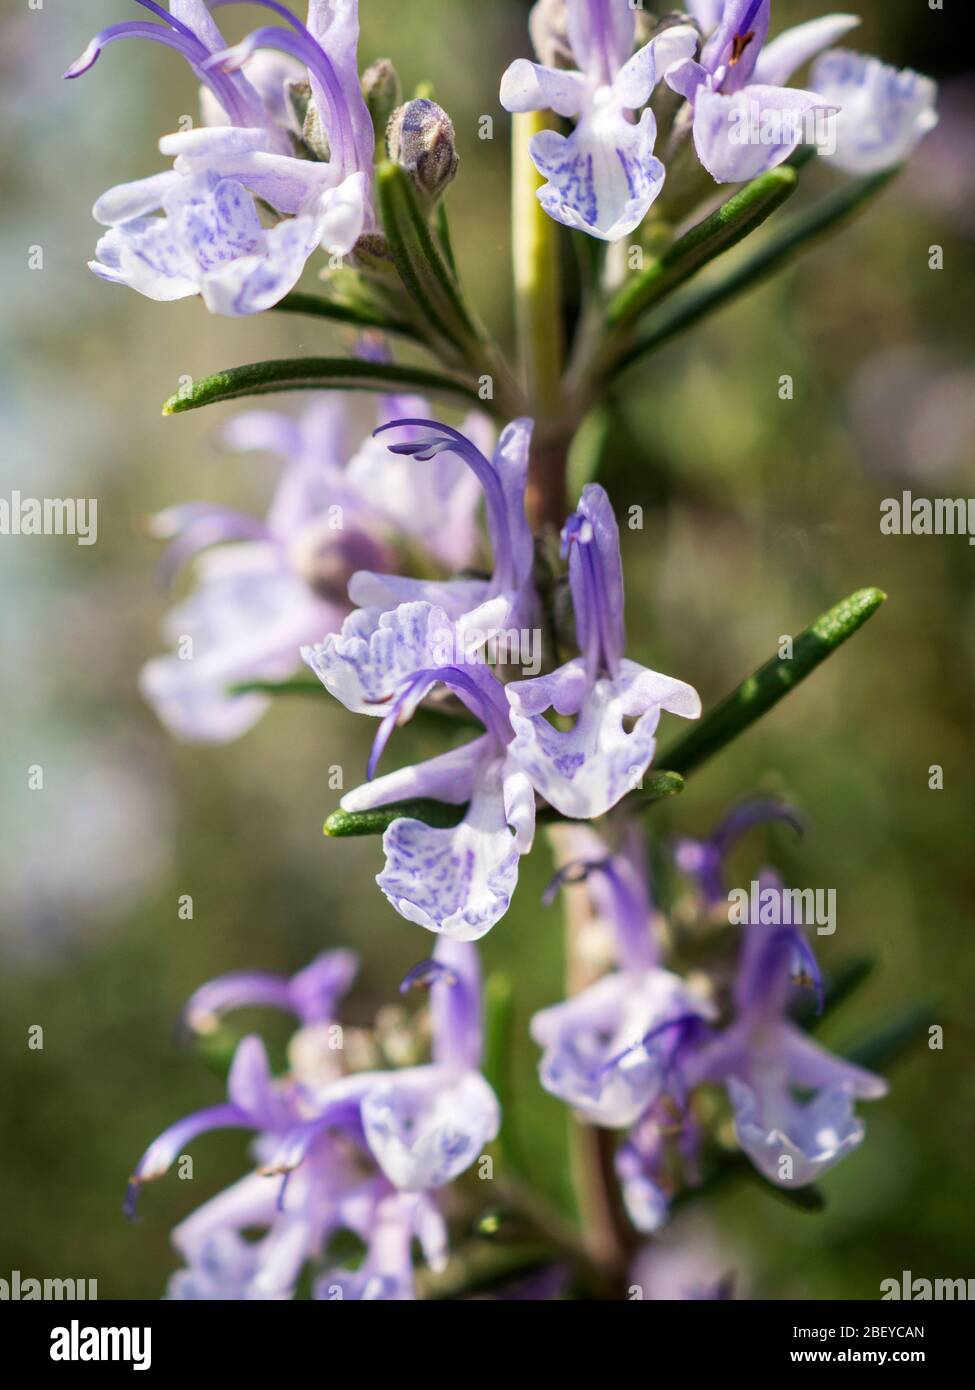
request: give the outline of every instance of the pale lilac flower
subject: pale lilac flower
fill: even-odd
[[[177,653],[151,660],[142,672],[142,691],[172,733],[189,740],[218,742],[238,738],[260,718],[270,703],[262,694],[231,694],[234,684],[287,679],[299,665],[302,646],[338,629],[349,608],[347,589],[350,576],[365,566],[391,566],[404,537],[452,569],[470,559],[477,544],[475,515],[479,491],[463,465],[449,457],[415,464],[393,458],[370,438],[356,449],[347,444],[345,406],[327,396],[296,418],[266,410],[237,416],[223,436],[232,450],[262,450],[283,459],[285,466],[265,521],[218,506],[190,504],[169,509],[154,519],[154,532],[171,540],[163,566],[168,578],[193,559],[196,583],[193,592],[166,617],[165,632]],[[421,408],[424,402],[393,397],[381,410],[381,419],[408,406]]]
[[[302,1051],[291,1046],[292,1073],[275,1080],[260,1039],[248,1037],[239,1044],[228,1078],[228,1102],[193,1114],[165,1131],[139,1159],[125,1204],[131,1215],[140,1186],[162,1176],[197,1136],[218,1128],[253,1129],[260,1169],[205,1204],[176,1228],[173,1241],[187,1263],[171,1280],[169,1297],[183,1299],[290,1299],[305,1264],[321,1260],[330,1237],[342,1229],[356,1233],[368,1248],[360,1271],[334,1270],[321,1275],[314,1292],[317,1299],[405,1299],[414,1297],[411,1245],[416,1236],[432,1269],[446,1263],[447,1228],[430,1194],[463,1173],[497,1134],[500,1118],[496,1096],[479,1072],[482,1051],[481,976],[474,947],[440,941],[433,959],[412,975],[430,987],[433,1041],[432,1063],[395,1072],[363,1072],[332,1077],[322,1087],[296,1063]],[[305,1031],[325,1025],[351,981],[356,959],[347,952],[330,952],[291,980],[255,972],[224,977],[203,987],[189,1003],[188,1016],[206,1021],[237,1006],[264,1004],[296,1013]]]
[[[767,44],[771,0],[725,0],[723,6],[708,2],[688,5],[705,30],[715,25],[697,60],[689,56],[664,74],[669,85],[691,102],[693,109],[693,139],[700,162],[718,183],[742,182],[753,178],[783,162],[804,139],[804,122],[817,112],[835,111],[835,106],[817,93],[784,85],[802,65],[860,23],[856,15],[834,14],[794,27]]]
[[[753,1163],[772,1183],[795,1188],[810,1184],[860,1144],[864,1135],[863,1122],[853,1113],[856,1099],[880,1099],[889,1089],[884,1079],[832,1055],[799,1029],[787,1016],[795,983],[820,985],[818,967],[801,928],[751,922],[746,926],[735,990],[735,1019],[726,1031],[704,1045],[688,1064],[688,1084],[724,1082],[734,1111],[737,1138]],[[783,891],[777,876],[767,873],[761,876],[762,897],[768,890]]]
[[[657,725],[663,710],[691,719],[700,717],[702,703],[693,687],[626,660],[622,564],[618,528],[607,494],[599,485],[586,486],[577,512],[570,518],[563,533],[563,545],[569,556],[569,572],[580,655],[552,673],[506,686],[515,738],[510,751],[513,762],[522,767],[542,796],[564,816],[588,820],[604,814],[641,781],[655,754]],[[576,720],[572,729],[556,729],[545,716],[547,711]]]
[[[373,126],[360,89],[356,60],[358,33],[357,0],[311,0],[307,28],[278,0],[255,0],[284,20],[287,27],[264,27],[229,52],[204,0],[174,0],[168,12],[152,0],[136,0],[164,22],[158,25],[142,22],[115,25],[99,34],[65,76],[74,78],[89,70],[106,46],[123,37],[152,39],[180,52],[209,91],[204,115],[212,121],[218,107],[230,122],[163,137],[160,151],[176,158],[173,170],[112,189],[95,203],[94,218],[110,229],[100,240],[91,269],[102,278],[128,285],[150,298],[167,301],[200,294],[211,312],[235,316],[256,313],[273,306],[296,285],[309,258],[319,246],[334,255],[345,255],[374,224],[371,187],[374,147]],[[309,79],[329,145],[328,162],[296,157],[292,132],[283,124],[285,68],[264,63],[255,68],[261,92],[242,73],[260,49],[274,49],[301,64]],[[257,198],[274,210],[280,220],[266,228],[258,214]]]
[[[907,159],[927,133],[937,125],[937,83],[909,69],[898,70],[873,57],[836,49],[821,56],[812,70],[811,86],[826,101],[840,108],[836,121],[836,151],[822,156],[840,169],[853,174],[868,175],[894,166]]]
[[[694,879],[706,911],[721,907],[727,912],[728,890],[725,878],[725,860],[741,837],[756,826],[776,822],[788,825],[798,834],[803,834],[804,825],[797,812],[784,802],[768,798],[755,797],[742,802],[728,813],[706,839],[698,840],[687,837],[678,838],[673,845],[674,860],[680,871]]]
[[[639,226],[663,185],[665,166],[652,154],[657,133],[654,114],[646,107],[655,86],[672,64],[692,56],[697,46],[697,33],[691,25],[668,28],[634,54],[635,8],[626,0],[567,0],[567,34],[577,69],[573,70],[545,66],[521,59],[509,66],[501,81],[500,102],[510,112],[549,110],[578,121],[570,137],[549,129],[532,138],[529,154],[541,174],[548,180],[537,196],[548,214],[561,223],[607,241],[617,241]],[[637,121],[632,113],[643,110]]]
[[[614,1129],[629,1127],[672,1086],[681,1089],[676,1067],[686,1041],[711,1008],[683,980],[660,967],[641,830],[631,823],[619,848],[589,861],[570,861],[557,876],[555,884],[586,882],[595,908],[613,925],[617,968],[567,1001],[536,1013],[531,1022],[532,1037],[545,1051],[539,1067],[542,1084],[593,1123]]]
[[[327,687],[349,709],[383,718],[369,765],[370,778],[391,733],[437,685],[444,685],[485,726],[483,736],[426,762],[383,776],[345,795],[341,808],[356,813],[400,801],[426,798],[468,808],[458,826],[438,829],[413,818],[399,818],[384,832],[386,866],[376,881],[399,914],[433,931],[463,942],[479,939],[504,915],[517,882],[519,857],[532,847],[536,804],[531,783],[508,753],[512,734],[503,687],[486,665],[467,654],[468,621],[479,632],[497,628],[508,611],[506,598],[498,596],[457,624],[441,608],[422,602],[404,603],[389,613],[363,609],[346,621],[341,636],[302,654]]]

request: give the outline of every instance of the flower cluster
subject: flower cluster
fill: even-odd
[[[294,1014],[300,1026],[290,1042],[288,1074],[274,1077],[261,1039],[249,1035],[238,1044],[228,1076],[226,1103],[194,1113],[170,1127],[149,1146],[133,1172],[127,1205],[131,1214],[141,1185],[164,1176],[188,1143],[209,1130],[235,1128],[253,1131],[257,1170],[195,1212],[175,1229],[173,1240],[186,1265],[171,1279],[170,1298],[264,1300],[291,1298],[306,1267],[319,1267],[313,1297],[323,1299],[401,1300],[414,1297],[412,1242],[418,1239],[430,1269],[443,1269],[447,1255],[447,1230],[434,1195],[467,1170],[498,1133],[499,1111],[495,1094],[479,1072],[482,1044],[480,971],[473,947],[444,941],[404,984],[421,982],[430,989],[433,1046],[430,1063],[392,1070],[352,1069],[336,1014],[341,998],[352,986],[358,963],[349,951],[328,952],[291,980],[255,972],[225,976],[202,987],[188,1002],[184,1018],[193,1031],[209,1031],[229,1010],[258,1005]],[[355,1270],[328,1265],[329,1245],[342,1232],[358,1238],[365,1251]]]
[[[537,0],[529,26],[538,62],[519,57],[500,78],[500,104],[513,115],[526,232],[515,231],[518,352],[510,361],[466,299],[442,196],[459,168],[455,125],[423,88],[406,103],[389,59],[360,74],[358,0],[310,0],[305,23],[280,0],[253,0],[268,22],[229,46],[216,21],[233,0],[134,0],[144,14],[101,31],[65,75],[79,78],[119,39],[143,38],[179,53],[201,86],[203,124],[159,140],[171,167],[99,197],[95,274],[161,302],[199,296],[210,312],[238,317],[281,307],[354,329],[348,356],[255,364],[197,382],[166,413],[278,390],[322,388],[300,415],[250,410],[222,431],[228,450],[266,452],[282,463],[265,518],[198,500],[153,517],[165,581],[194,576],[164,624],[170,651],[143,668],[142,690],[171,732],[189,741],[222,742],[245,734],[289,681],[379,722],[362,785],[344,794],[340,812],[359,834],[383,834],[379,889],[398,915],[436,935],[435,951],[406,980],[430,989],[430,1060],[420,1062],[413,1028],[403,1067],[376,1030],[344,1030],[338,1012],[357,970],[354,955],[332,950],[291,980],[253,972],[223,977],[200,989],[186,1008],[191,1031],[211,1031],[230,1009],[265,1004],[298,1019],[285,1070],[276,1074],[258,1036],[238,1042],[224,1102],[179,1121],[153,1143],[134,1169],[129,1204],[205,1130],[251,1130],[256,1170],[185,1220],[173,1235],[184,1264],[169,1288],[172,1298],[291,1299],[311,1273],[314,1298],[412,1299],[414,1240],[434,1273],[448,1262],[446,1192],[499,1135],[500,1103],[483,1075],[479,941],[506,915],[539,823],[553,823],[560,866],[549,896],[573,895],[597,944],[585,984],[531,1019],[541,1083],[587,1126],[613,1133],[609,1171],[638,1234],[666,1223],[674,1194],[695,1189],[735,1145],[772,1184],[806,1187],[862,1141],[855,1101],[883,1096],[884,1080],[822,1049],[798,1024],[797,987],[824,988],[806,932],[774,908],[787,890],[771,871],[760,882],[772,908],[729,937],[727,854],[755,824],[798,821],[780,802],[743,802],[709,837],[669,843],[677,872],[689,879],[704,961],[681,956],[678,911],[663,912],[648,879],[644,788],[663,715],[700,719],[697,690],[629,657],[620,530],[596,463],[570,501],[566,460],[590,410],[662,333],[641,334],[641,317],[756,228],[798,187],[801,145],[863,183],[863,200],[936,123],[932,82],[836,46],[859,22],[854,15],[830,14],[771,37],[771,0],[687,0],[686,10],[655,21],[628,0]],[[559,298],[555,222],[606,243],[636,236],[641,257],[579,256],[580,293]],[[423,710],[452,738],[429,760],[378,774],[394,731]],[[685,740],[684,772],[720,750],[755,717],[730,702]],[[791,228],[784,249],[795,252],[854,204]],[[356,387],[379,396],[367,431],[340,393]],[[525,1285],[555,1298],[565,1281],[554,1260]],[[670,315],[662,337],[696,321],[709,307],[702,299]],[[393,359],[396,338],[433,358],[433,367]],[[716,289],[715,304],[750,282],[746,265]],[[439,396],[468,405],[460,424],[442,422]],[[296,291],[307,266],[319,272],[321,294]],[[718,184],[748,184],[715,212]],[[761,695],[768,708],[794,683],[792,674]],[[836,646],[865,619],[855,604]]]

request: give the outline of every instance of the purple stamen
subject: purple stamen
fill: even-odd
[[[399,991],[401,995],[405,995],[415,988],[429,989],[432,985],[438,982],[453,986],[459,983],[459,978],[455,972],[441,962],[431,958],[420,962],[409,971],[400,984]]]
[[[440,452],[452,452],[474,472],[484,490],[490,531],[495,554],[495,583],[498,590],[509,590],[516,587],[512,545],[506,501],[500,480],[492,463],[461,433],[436,421],[424,419],[401,419],[382,426],[373,432],[375,436],[392,429],[410,427],[437,431],[434,436],[389,446],[391,452],[427,460]]]
[[[273,0],[245,0],[270,9],[284,19],[294,32],[270,26],[258,29],[240,44],[210,58],[207,67],[219,66],[229,71],[238,68],[260,47],[274,48],[298,59],[320,83],[329,106],[329,118],[326,125],[333,160],[342,170],[352,171],[356,166],[354,137],[349,120],[342,87],[332,62],[310,32],[287,8]],[[217,0],[215,7],[241,0]]]
[[[372,781],[380,759],[393,731],[399,722],[404,707],[410,699],[423,698],[435,684],[442,683],[454,692],[466,707],[477,717],[500,744],[505,745],[514,737],[507,716],[507,706],[498,684],[498,698],[494,699],[460,667],[450,666],[421,671],[412,676],[396,694],[392,706],[384,718],[375,739],[367,768],[367,778]]]

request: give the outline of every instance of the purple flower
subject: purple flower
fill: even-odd
[[[709,911],[720,906],[727,912],[728,894],[724,871],[726,858],[740,838],[755,826],[777,821],[789,825],[800,835],[803,831],[803,823],[797,812],[783,802],[765,798],[754,798],[743,802],[730,811],[706,839],[679,838],[673,846],[674,858],[677,867],[696,881],[705,909]]]
[[[569,555],[569,571],[580,656],[548,675],[510,684],[506,689],[515,736],[510,755],[548,802],[565,816],[586,820],[603,814],[640,783],[654,756],[656,729],[663,709],[693,720],[701,714],[700,700],[694,688],[625,659],[623,584],[618,527],[606,492],[596,484],[585,487],[578,511],[567,521],[562,542]],[[545,716],[548,710],[576,720],[572,729],[555,729]]]
[[[574,883],[585,881],[595,908],[613,927],[618,968],[565,1002],[536,1013],[531,1024],[532,1037],[545,1050],[539,1068],[543,1086],[569,1104],[592,1123],[610,1128],[625,1128],[635,1123],[666,1091],[682,1091],[678,1068],[687,1044],[711,1009],[680,978],[661,968],[652,932],[653,913],[646,873],[645,852],[639,827],[630,825],[619,848],[588,861],[572,861],[561,870],[555,882]]]
[[[265,521],[213,505],[193,504],[173,508],[154,518],[155,532],[172,540],[162,568],[169,579],[188,561],[195,560],[196,587],[168,616],[164,630],[178,652],[151,660],[142,672],[142,691],[172,732],[187,740],[224,741],[240,736],[264,714],[269,700],[260,694],[233,695],[230,687],[250,681],[286,679],[298,666],[302,646],[339,627],[349,607],[346,592],[350,576],[366,566],[389,566],[404,535],[428,550],[432,557],[453,568],[471,558],[477,539],[474,517],[478,491],[464,466],[449,456],[426,464],[397,460],[370,438],[349,456],[343,405],[325,397],[297,419],[266,410],[244,414],[233,421],[223,437],[231,449],[267,451],[286,463]],[[424,403],[394,398],[383,412]],[[481,428],[473,418],[467,428]]]
[[[391,733],[438,684],[448,688],[485,727],[483,736],[428,761],[384,776],[347,794],[340,805],[354,813],[405,800],[428,798],[458,806],[468,803],[463,820],[453,828],[437,828],[411,818],[398,818],[385,832],[383,844],[387,865],[376,880],[395,909],[407,919],[462,942],[479,939],[505,914],[517,881],[519,857],[530,849],[534,834],[535,807],[533,786],[508,753],[512,735],[503,687],[486,665],[470,653],[469,634],[498,628],[509,611],[507,600],[499,596],[455,624],[443,609],[424,602],[403,603],[389,613],[363,609],[346,621],[341,635],[302,653],[328,689],[350,709],[383,718],[368,768],[371,777]]]
[[[836,49],[821,56],[812,70],[811,86],[824,100],[841,108],[836,118],[836,150],[823,153],[827,161],[851,174],[866,175],[895,166],[905,160],[938,122],[936,107],[937,83],[909,69],[899,70],[882,63],[879,59]]]
[[[667,83],[693,105],[693,139],[701,163],[718,183],[747,181],[783,162],[804,139],[804,123],[816,112],[835,111],[835,106],[816,93],[783,85],[802,65],[860,23],[856,16],[836,14],[796,26],[766,45],[770,15],[770,0],[725,0],[722,6],[707,0],[689,6],[705,30],[715,25],[697,60],[688,56],[665,73]]]
[[[374,146],[373,126],[360,89],[356,60],[358,33],[357,0],[311,0],[307,28],[278,0],[257,0],[289,26],[263,28],[229,51],[203,0],[174,0],[168,12],[152,0],[136,0],[164,22],[117,24],[99,34],[65,75],[72,79],[89,70],[109,43],[128,37],[148,38],[180,52],[206,87],[208,117],[222,114],[224,122],[162,138],[161,152],[175,157],[174,170],[112,189],[95,203],[94,218],[110,229],[100,240],[91,267],[102,278],[128,285],[150,298],[167,301],[200,294],[211,312],[235,316],[257,313],[274,305],[295,286],[309,257],[319,247],[339,256],[351,251],[360,236],[374,227],[371,186]],[[262,49],[272,49],[292,60],[291,74],[307,75],[329,146],[328,161],[297,158],[283,95],[289,69],[257,58]],[[259,218],[256,199],[272,207],[280,219],[268,229]],[[261,91],[248,80],[246,69],[253,70]]]
[[[511,65],[502,78],[500,103],[512,113],[549,109],[560,116],[578,119],[570,137],[548,129],[532,138],[529,154],[541,174],[548,180],[537,196],[547,213],[561,223],[607,241],[618,241],[639,226],[663,185],[665,170],[653,153],[657,122],[648,108],[635,123],[631,113],[645,108],[657,83],[673,63],[692,57],[698,38],[692,25],[668,28],[633,55],[636,16],[629,0],[567,0],[567,32],[577,70],[549,67],[520,59]]]
[[[746,927],[735,990],[735,1019],[727,1030],[700,1049],[688,1066],[690,1084],[724,1082],[734,1111],[737,1138],[754,1164],[769,1180],[783,1186],[800,1187],[814,1181],[863,1141],[864,1125],[853,1111],[856,1098],[875,1099],[887,1094],[888,1084],[880,1077],[831,1055],[789,1020],[788,1007],[795,983],[819,983],[818,967],[801,929],[753,922]],[[762,893],[783,891],[777,876],[766,872],[761,879]]]
[[[354,1232],[368,1247],[362,1269],[327,1271],[316,1284],[317,1298],[398,1299],[414,1297],[411,1244],[417,1236],[430,1266],[441,1269],[446,1259],[446,1227],[430,1193],[448,1184],[472,1163],[497,1134],[500,1118],[496,1096],[479,1072],[482,1044],[480,969],[474,948],[442,940],[421,974],[431,993],[433,1052],[431,1064],[395,1072],[363,1072],[331,1077],[322,1086],[317,1068],[309,1074],[300,1065],[305,1051],[292,1045],[290,1075],[272,1078],[264,1047],[256,1036],[241,1041],[228,1076],[228,1102],[187,1116],[154,1141],[135,1167],[126,1206],[131,1214],[140,1186],[163,1175],[191,1141],[209,1130],[232,1127],[254,1130],[260,1169],[204,1205],[174,1230],[174,1242],[187,1264],[171,1281],[169,1297],[185,1299],[289,1299],[307,1262],[322,1262],[330,1237],[342,1230]],[[356,959],[346,952],[331,952],[290,980],[259,973],[228,976],[204,986],[189,1003],[188,1014],[207,1021],[233,1007],[262,1003],[296,1012],[305,1033],[325,1025],[351,981]],[[244,1233],[263,1231],[256,1240]]]
[[[364,572],[353,576],[348,592],[360,608],[387,611],[404,602],[422,601],[438,606],[456,620],[492,599],[504,598],[507,608],[499,624],[510,628],[537,621],[537,605],[533,583],[534,544],[525,513],[525,494],[533,422],[524,418],[513,421],[503,430],[490,459],[472,438],[467,424],[464,432],[425,418],[392,419],[375,432],[379,435],[392,430],[405,431],[407,438],[387,446],[389,453],[402,459],[420,462],[449,459],[466,467],[484,495],[488,530],[495,559],[491,580],[457,579],[438,582]]]

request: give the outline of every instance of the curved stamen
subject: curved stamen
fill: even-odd
[[[439,452],[452,452],[474,472],[484,491],[490,532],[495,554],[495,586],[499,591],[512,590],[515,586],[515,576],[512,539],[508,516],[508,506],[500,479],[493,465],[477,447],[460,432],[439,422],[426,419],[400,419],[379,427],[374,432],[374,437],[391,429],[408,427],[433,430],[435,434],[421,439],[388,446],[391,453],[414,457],[422,461],[431,459]]]
[[[254,124],[254,114],[239,92],[234,82],[220,72],[209,69],[207,65],[210,59],[209,50],[184,26],[175,22],[173,31],[144,21],[132,21],[111,26],[95,35],[83,53],[63,74],[65,80],[72,80],[90,71],[105,48],[117,40],[127,38],[140,38],[160,43],[178,52],[189,64],[197,78],[209,88],[232,122],[244,127]]]
[[[399,986],[399,993],[405,995],[415,988],[427,989],[439,981],[452,986],[457,984],[459,978],[456,973],[443,963],[430,958],[420,962],[409,971]]]
[[[325,95],[329,110],[326,126],[333,161],[343,172],[352,172],[357,168],[354,138],[339,77],[330,59],[308,30],[289,12],[267,0],[249,0],[263,4],[286,16],[294,32],[271,26],[258,29],[239,44],[209,58],[206,64],[207,69],[219,68],[225,72],[238,71],[258,48],[273,48],[297,58],[318,81]]]
[[[155,14],[174,30],[190,39],[200,47],[204,47],[196,34],[189,27],[154,0],[134,0],[138,4]]]
[[[793,928],[784,927],[774,932],[766,944],[758,965],[759,976],[766,982],[770,983],[774,980],[783,961],[787,961],[790,980],[795,986],[814,989],[817,1003],[816,1015],[822,1015],[824,1008],[824,989],[822,975],[814,953],[800,930]]]
[[[496,700],[465,671],[455,665],[421,671],[409,678],[395,695],[392,706],[384,718],[375,739],[367,768],[368,781],[373,779],[379,761],[393,731],[399,722],[404,708],[412,699],[418,703],[434,685],[441,683],[454,692],[462,702],[484,725],[487,731],[503,746],[512,740],[513,734],[507,715],[507,706],[499,685]]]
[[[662,1069],[660,1089],[665,1085],[678,1061],[680,1053],[687,1043],[693,1040],[694,1036],[706,1026],[698,1014],[686,1013],[677,1016],[656,1027],[598,1068],[591,1078],[595,1081],[617,1067],[630,1055],[641,1050],[646,1051],[657,1038],[676,1029],[677,1033]]]

